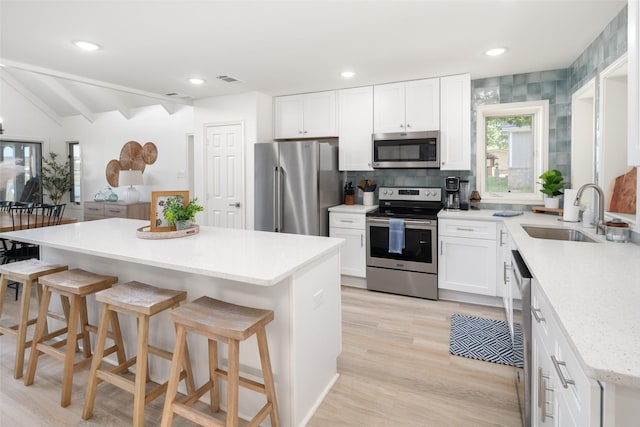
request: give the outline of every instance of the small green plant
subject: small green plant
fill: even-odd
[[[177,223],[182,225],[187,221],[194,221],[196,213],[201,212],[204,210],[203,206],[199,205],[197,197],[192,199],[189,203],[185,204],[182,196],[168,198],[165,203],[163,211],[164,217],[169,225],[174,225]]]
[[[53,152],[49,152],[48,158],[44,156],[43,161],[41,179],[43,190],[47,192],[49,198],[53,204],[59,204],[65,193],[71,190],[71,172],[68,160],[63,164],[61,164],[56,161],[58,154]]]
[[[545,171],[542,175],[538,176],[542,181],[541,183],[542,187],[540,190],[541,192],[549,197],[557,196],[563,194],[561,190],[564,188],[565,182],[564,184],[563,179],[562,173],[558,170],[553,169]]]

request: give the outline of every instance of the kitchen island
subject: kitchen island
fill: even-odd
[[[148,221],[115,218],[31,230],[2,233],[2,237],[41,245],[41,259],[51,262],[65,263],[71,268],[82,268],[96,273],[118,275],[120,283],[136,280],[157,286],[188,291],[188,302],[204,295],[232,303],[274,310],[276,319],[266,327],[283,426],[300,426],[307,422],[337,377],[337,357],[341,351],[340,254],[341,239],[200,226],[198,235],[174,239],[150,240],[136,238],[136,229],[148,225]],[[166,312],[152,319],[149,342],[162,348],[172,349],[175,337],[174,328]],[[203,384],[208,378],[207,345],[204,339],[190,335],[188,339],[197,385]],[[255,336],[240,345],[240,370],[245,377],[262,380]],[[239,409],[241,418],[249,418],[263,406],[263,396],[241,388]],[[135,320],[127,317],[120,318],[128,358],[136,347]],[[152,380],[162,383],[168,375],[169,363],[151,357],[149,367]],[[94,298],[89,298],[89,321],[97,324],[99,308]],[[222,350],[221,365],[226,366],[226,350]],[[224,409],[226,405],[224,392],[221,401]]]

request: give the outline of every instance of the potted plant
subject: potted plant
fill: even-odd
[[[53,152],[49,152],[48,157],[43,158],[42,174],[41,175],[42,188],[47,194],[50,200],[54,204],[59,204],[66,192],[70,191],[71,187],[71,172],[68,160],[63,164],[61,164],[56,161],[58,154]]]
[[[177,197],[172,197],[166,200],[163,210],[164,216],[168,224],[172,226],[175,225],[176,230],[188,229],[194,221],[196,213],[204,211],[204,208],[198,202],[197,196],[185,204],[182,196]]]
[[[554,169],[545,171],[539,178],[543,181],[541,182],[542,188],[539,190],[544,194],[545,208],[558,208],[560,198],[555,197],[563,194],[561,190],[563,189],[564,185],[562,173],[559,170]]]

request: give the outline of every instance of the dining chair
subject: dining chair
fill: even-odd
[[[14,231],[31,228],[37,226],[38,222],[38,211],[41,211],[41,208],[37,207],[32,203],[16,202],[10,207],[9,212],[12,218],[12,227]],[[35,258],[39,258],[39,246],[36,245],[13,240],[3,253],[2,264],[25,260]],[[19,284],[16,281],[8,286],[15,289],[15,299],[18,300]]]

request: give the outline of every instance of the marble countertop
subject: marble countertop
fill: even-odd
[[[136,238],[136,229],[148,225],[150,221],[112,218],[102,220],[82,222],[72,224],[3,233],[2,237],[55,248],[126,261],[264,286],[272,286],[299,269],[335,250],[343,243],[344,239],[202,226],[196,235],[173,239],[151,240]]]
[[[360,204],[348,205],[343,204],[335,206],[328,208],[329,212],[351,213],[358,214],[365,214],[378,208],[378,205],[364,205]]]
[[[585,228],[579,223],[566,223],[558,220],[558,216],[528,213],[508,218],[495,217],[492,210],[475,211],[441,211],[439,218],[503,221],[520,253],[550,302],[563,331],[576,351],[587,374],[595,379],[631,387],[640,387],[640,246],[632,243],[607,242],[603,235],[595,235],[595,228]],[[599,242],[595,243],[547,240],[532,238],[521,227],[527,224],[578,229]]]

